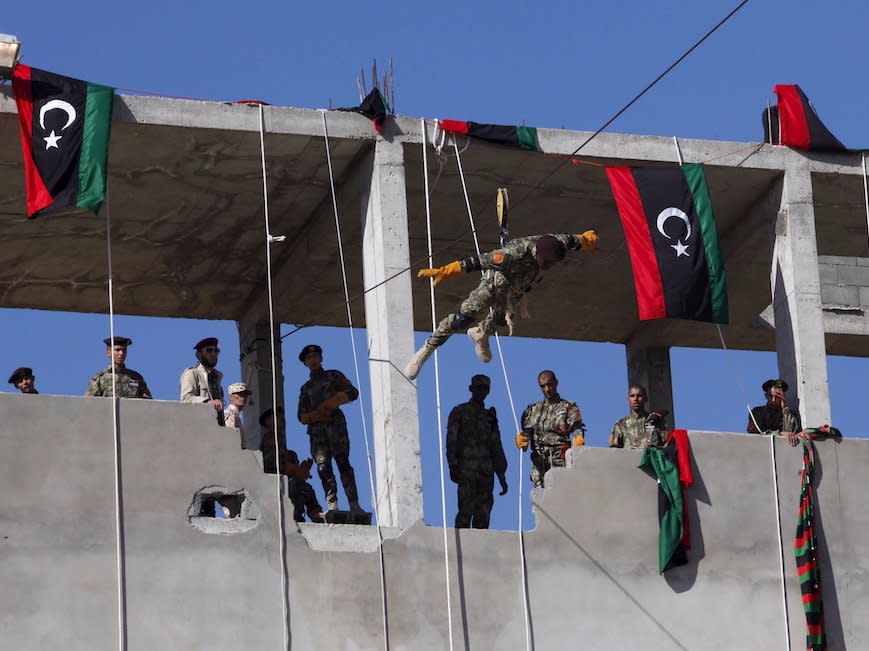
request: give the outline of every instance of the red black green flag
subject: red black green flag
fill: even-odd
[[[490,142],[532,151],[542,151],[537,141],[537,131],[536,127],[483,124],[471,121],[465,121],[445,119],[439,122],[439,126],[443,131],[478,138]]]
[[[820,572],[818,564],[818,543],[814,494],[814,477],[816,448],[810,438],[803,442],[803,464],[801,474],[801,488],[794,548],[803,606],[806,617],[807,634],[805,647],[809,651],[826,651],[826,642]]]
[[[675,441],[671,440],[664,448],[645,448],[639,467],[653,474],[658,480],[659,552],[659,574],[687,562],[687,547],[684,543],[684,516],[685,512],[677,459],[677,450]]]
[[[389,112],[389,107],[385,99],[378,88],[374,88],[362,101],[359,106],[351,107],[337,108],[338,111],[352,112],[356,112],[370,119],[376,132],[382,132],[385,119]]]
[[[669,317],[721,323],[728,323],[728,305],[726,279],[710,197],[702,164],[687,164],[680,167],[609,167],[607,172],[625,233],[632,265],[640,318],[646,320]]]
[[[777,106],[764,114],[764,125],[766,141],[808,151],[830,151],[834,152],[849,151],[827,128],[820,119],[804,92],[795,84],[779,84],[773,89],[777,96]]]
[[[82,207],[97,214],[105,197],[108,150],[114,89],[67,77],[19,64],[14,70],[13,85],[18,112],[24,162],[27,211],[28,217]]]

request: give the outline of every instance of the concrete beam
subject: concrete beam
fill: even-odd
[[[675,417],[669,347],[643,347],[629,343],[626,346],[626,355],[629,386],[638,385],[644,386],[648,392],[647,399],[647,408],[658,410],[665,409],[670,411],[666,421],[675,427]]]
[[[781,208],[775,221],[771,279],[779,373],[790,385],[791,403],[798,406],[804,425],[811,426],[832,422],[828,385],[818,252],[817,248],[811,172],[807,165],[787,167],[785,174]]]
[[[414,352],[413,329],[413,312],[410,273],[401,274],[388,282],[383,281],[410,267],[406,192],[403,149],[400,143],[378,140],[375,148],[370,189],[363,199],[364,220],[363,253],[364,284],[369,290],[364,297],[367,326],[377,484],[376,497],[381,525],[407,528],[423,517],[420,458],[419,427],[416,388],[399,370]]]
[[[269,343],[270,335],[269,324],[258,321],[251,317],[247,317],[237,322],[239,334],[239,348],[243,356],[241,360],[241,381],[245,382],[252,393],[250,400],[243,416],[245,423],[245,442],[247,449],[259,449],[261,433],[258,423],[259,414],[273,406],[271,351]],[[277,406],[284,406],[282,359],[280,340],[276,338],[274,345],[277,374]],[[234,380],[230,373],[226,385]]]

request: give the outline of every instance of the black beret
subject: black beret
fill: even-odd
[[[133,343],[131,339],[124,337],[118,336],[113,337],[115,338],[106,338],[103,340],[106,346],[110,347],[114,345],[118,345],[126,347]]]
[[[25,367],[19,367],[13,371],[8,380],[9,383],[15,385],[24,378],[33,376],[33,372],[31,368]]]
[[[780,379],[769,379],[762,384],[762,390],[766,393],[773,387],[782,389],[785,391],[789,390],[788,384],[784,380]]]
[[[310,352],[316,352],[322,356],[322,349],[319,345],[313,344],[308,344],[300,351],[299,356],[299,361],[303,362],[306,355]]]
[[[471,386],[482,385],[489,387],[491,386],[491,379],[487,375],[479,374],[473,376],[470,381]]]
[[[193,346],[194,350],[198,351],[205,347],[218,345],[218,339],[214,337],[208,337],[201,340]]]
[[[270,408],[260,414],[258,421],[261,426],[264,426],[265,420],[269,417],[273,415],[274,411],[272,408]],[[284,409],[280,406],[276,409],[280,415],[284,415]]]

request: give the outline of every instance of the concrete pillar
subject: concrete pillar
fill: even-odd
[[[272,407],[272,389],[271,350],[269,344],[270,331],[269,324],[252,317],[237,322],[239,333],[239,349],[242,355],[241,364],[241,380],[247,384],[252,393],[248,404],[243,413],[247,449],[258,449],[261,434],[258,420],[259,414]],[[275,342],[275,357],[277,369],[277,404],[284,407],[282,360],[280,340]],[[226,377],[226,386],[234,380]],[[279,330],[275,328],[276,338]]]
[[[831,422],[824,332],[811,174],[807,166],[786,168],[780,209],[775,222],[771,278],[779,375],[789,383],[789,405],[798,406],[804,426],[814,426]]]
[[[411,273],[404,273],[381,285],[379,283],[410,266],[406,193],[402,144],[378,139],[375,149],[370,190],[363,194],[364,226],[363,236],[364,280],[365,289],[380,285],[365,295],[365,306],[372,400],[372,414],[376,467],[376,488],[381,525],[408,528],[423,516],[418,413],[416,387],[399,371],[414,352]]]
[[[641,385],[646,387],[648,394],[647,407],[657,410],[664,409],[669,410],[669,415],[666,420],[671,427],[676,425],[673,399],[672,382],[669,347],[643,347],[629,343],[626,346],[626,354],[629,385]]]

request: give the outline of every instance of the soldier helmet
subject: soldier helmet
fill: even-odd
[[[566,255],[566,249],[564,244],[558,239],[551,235],[543,235],[538,238],[535,243],[535,255],[538,257],[550,262],[557,262],[563,260]]]
[[[787,391],[789,387],[785,381],[781,379],[769,379],[762,384],[762,389],[764,393],[768,393],[771,388],[779,388],[783,390],[783,391]]]
[[[13,371],[8,380],[9,384],[15,385],[23,379],[28,377],[32,377],[33,373],[32,368],[26,367],[19,367]]]
[[[208,337],[201,340],[195,344],[193,348],[198,352],[203,348],[211,346],[218,346],[218,339],[214,337]]]
[[[114,338],[110,337],[103,340],[107,347],[118,346],[122,346],[126,347],[132,344],[132,340],[126,337],[116,336]]]
[[[310,352],[316,352],[322,356],[322,349],[319,345],[313,344],[309,344],[301,349],[298,357],[300,362],[304,362],[305,356]]]
[[[229,385],[228,390],[228,394],[238,394],[251,395],[252,392],[248,389],[247,385],[244,383],[238,382],[240,383],[234,383]]]

